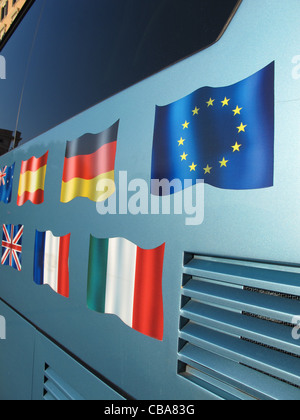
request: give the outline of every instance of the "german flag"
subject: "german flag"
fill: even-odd
[[[20,206],[24,205],[27,201],[31,201],[33,204],[38,205],[44,203],[44,188],[47,165],[48,157],[48,152],[40,158],[33,157],[26,161],[22,161],[19,184],[19,187],[17,201],[17,205]]]
[[[87,134],[76,140],[67,143],[62,183],[61,198],[61,202],[67,203],[78,197],[85,197],[95,202],[99,202],[105,200],[114,193],[115,188],[108,191],[97,191],[97,185],[99,181],[108,179],[114,182],[114,172],[119,121],[103,133],[95,134]]]

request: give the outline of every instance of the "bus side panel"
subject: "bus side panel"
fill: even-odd
[[[21,273],[7,266],[0,266],[0,294],[3,299],[58,343],[129,395],[138,399],[214,399],[223,397],[222,392],[211,392],[204,383],[200,386],[187,380],[178,374],[179,327],[181,314],[184,253],[295,266],[299,266],[300,208],[299,189],[300,181],[299,158],[300,154],[299,125],[300,74],[299,69],[299,23],[300,5],[298,0],[289,0],[284,3],[280,0],[244,0],[228,29],[218,43],[103,102],[0,158],[0,168],[16,162],[12,203],[7,205],[0,203],[0,224],[24,225]],[[142,186],[150,185],[154,127],[156,106],[168,105],[204,87],[227,87],[249,77],[275,61],[275,124],[274,187],[244,191],[227,190],[204,185],[205,215],[203,223],[198,226],[187,226],[186,215],[140,214],[136,215],[119,210],[120,192],[127,188],[128,200],[133,197],[131,204],[135,202],[138,191],[136,180],[143,180]],[[141,248],[153,249],[165,243],[163,278],[164,334],[162,341],[144,335],[126,325],[117,316],[94,312],[87,307],[87,284],[91,235],[95,238],[124,238]],[[119,126],[115,169],[117,202],[117,210],[105,215],[100,215],[94,202],[78,197],[66,204],[60,202],[66,143],[88,133],[101,133],[117,122]],[[57,237],[71,234],[69,256],[70,291],[68,299],[56,293],[47,285],[39,287],[33,280],[35,234],[50,231]],[[22,161],[42,156],[49,151],[43,204],[37,205],[28,202],[21,207],[17,206],[18,184]],[[126,183],[120,176],[120,172],[126,172]],[[232,138],[232,146],[240,139]],[[179,116],[178,124],[186,123]],[[150,199],[149,189],[146,195]]]
[[[32,395],[32,382],[35,336],[35,329],[20,317],[16,312],[11,309],[0,300],[0,313],[4,320],[1,324],[1,336],[6,338],[0,340],[0,400],[30,400]],[[5,327],[5,335],[3,333]]]

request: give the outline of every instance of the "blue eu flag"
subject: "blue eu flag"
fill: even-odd
[[[217,88],[205,87],[174,103],[156,109],[152,164],[152,194],[157,195],[171,194],[162,192],[155,180],[160,180],[166,179],[170,181],[178,178],[181,182],[183,188],[176,186],[174,192],[184,188],[184,180],[191,180],[193,185],[202,180],[208,184],[219,188],[237,190],[256,189],[272,187],[274,178],[274,62],[250,77],[232,86]]]

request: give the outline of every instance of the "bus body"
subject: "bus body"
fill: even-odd
[[[0,399],[197,400],[300,399],[300,353],[298,327],[300,316],[300,159],[299,124],[300,78],[299,21],[300,5],[298,0],[243,0],[226,31],[215,44],[122,91],[15,149],[0,158],[0,168],[5,175],[15,163],[10,203],[0,202],[2,238],[2,263],[0,267],[0,314],[5,324],[5,339],[0,340]],[[108,254],[97,252],[107,270],[105,299],[108,300],[108,283],[114,281],[120,305],[129,305],[125,297],[130,275],[140,264],[137,255],[144,250],[156,250],[164,245],[164,252],[154,255],[147,270],[142,269],[141,282],[147,274],[153,283],[155,302],[151,303],[153,329],[160,322],[159,332],[145,332],[136,319],[133,323],[106,302],[102,311],[90,304],[93,267],[92,240],[99,246],[109,246]],[[67,160],[90,153],[74,150],[74,141],[86,135],[86,143],[97,135],[102,147],[110,147],[107,131],[117,123],[116,160],[101,173],[114,173],[115,191],[110,190],[112,183],[97,183],[99,195],[107,193],[106,202],[81,197],[75,186],[64,201],[62,191],[65,184],[84,176],[81,171],[66,175]],[[217,165],[209,162],[199,163],[195,154],[190,162],[184,147],[195,117],[216,109],[228,113],[235,134],[228,150],[221,147]],[[153,199],[151,180],[155,163],[173,128],[166,129],[171,105],[182,102],[182,110],[190,100],[190,117],[173,111],[172,121],[182,127],[182,136],[175,137],[165,162],[166,168],[185,163],[191,175],[200,168],[199,179],[205,180],[176,193]],[[246,141],[265,142],[262,125],[274,116],[274,132],[265,152],[260,147],[247,156],[247,165],[251,161],[254,177],[267,164],[272,170],[272,180],[263,187],[259,185],[233,188],[230,184],[210,183],[208,176],[215,169],[226,170],[246,145]],[[247,104],[234,101],[235,87],[220,100],[226,88],[246,84],[266,68],[274,68],[274,107],[256,102],[256,81],[247,91]],[[67,236],[70,244],[62,263],[59,251],[54,258],[49,249]],[[62,265],[69,277],[68,290],[62,291],[56,272]],[[37,243],[40,233],[44,234],[45,253],[40,257]],[[250,112],[264,119],[252,131]],[[109,259],[118,242],[131,251],[115,251],[113,264]],[[44,266],[44,284],[37,284],[37,270]],[[218,127],[220,141],[229,136],[225,127]],[[177,211],[175,200],[180,196],[183,201],[182,211]],[[159,269],[152,269],[157,263],[162,267],[161,282]],[[213,117],[213,127],[223,120]],[[192,102],[195,97],[204,99],[200,104]],[[188,200],[188,191],[192,193],[193,206]],[[213,141],[206,129],[206,142]],[[159,137],[160,130],[165,130],[166,138]],[[160,161],[161,174],[166,174],[164,166]],[[135,307],[139,298],[136,293],[133,298]],[[128,267],[134,258],[135,268]],[[42,170],[41,179],[34,174]]]

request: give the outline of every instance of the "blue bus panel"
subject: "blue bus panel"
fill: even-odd
[[[0,158],[0,221],[2,240],[0,275],[0,315],[6,318],[6,340],[0,340],[0,398],[49,399],[108,399],[195,400],[300,399],[300,349],[299,345],[300,297],[300,153],[299,130],[300,76],[299,25],[300,5],[298,0],[243,0],[226,31],[217,43],[120,92],[15,149]],[[20,388],[11,389],[17,374]]]

